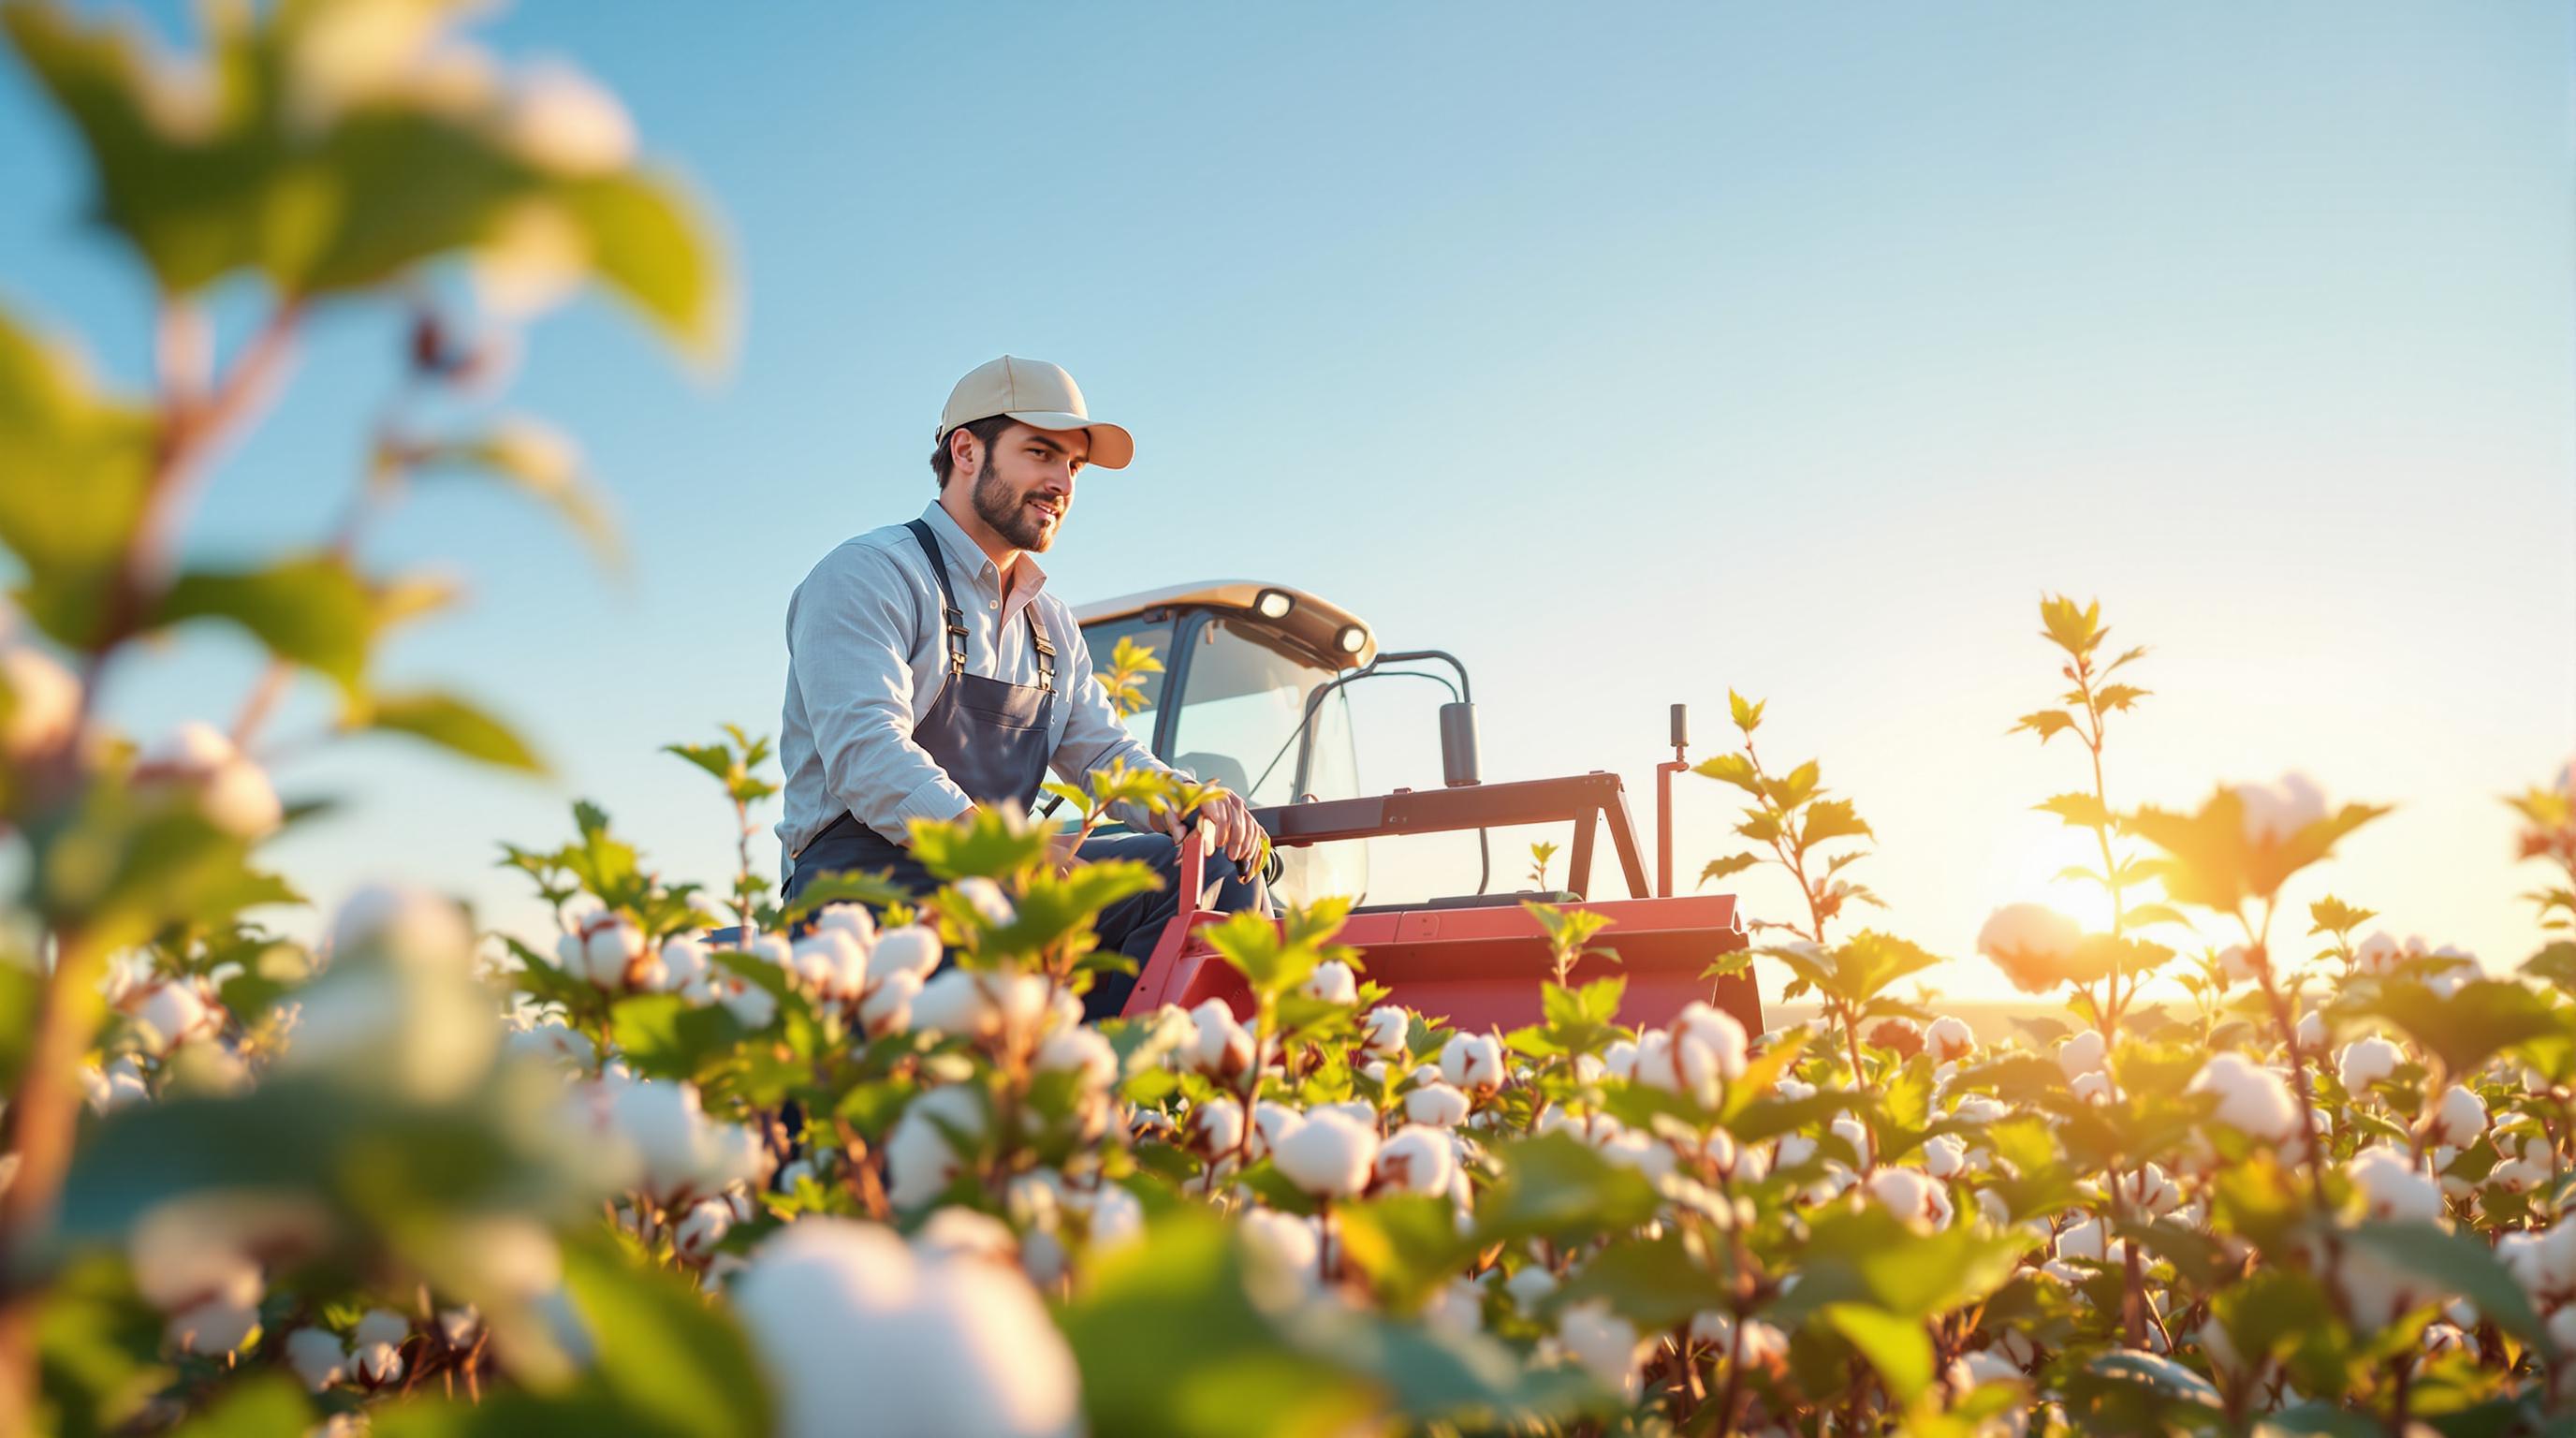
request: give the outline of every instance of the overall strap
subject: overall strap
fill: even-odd
[[[964,614],[958,607],[944,560],[936,536],[924,520],[914,519],[907,524],[929,561],[943,602],[946,647],[951,675],[964,675],[967,668],[966,638],[968,631],[964,623]]]
[[[1038,606],[1033,600],[1024,610],[1040,673],[1041,686],[1052,692],[1056,686],[1056,650],[1048,638],[1037,614]]]

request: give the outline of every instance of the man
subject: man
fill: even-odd
[[[824,872],[884,869],[917,893],[937,883],[905,849],[911,819],[953,820],[979,805],[1026,814],[1050,768],[1070,783],[1114,762],[1173,773],[1127,732],[1095,679],[1085,638],[1034,558],[1054,545],[1084,468],[1125,468],[1134,450],[1126,429],[1090,419],[1073,378],[1055,365],[1006,356],[973,370],[953,389],[939,423],[932,463],[939,495],[917,520],[864,533],[828,553],[790,598],[786,625],[790,657],[780,751],[787,779],[780,838],[792,865],[786,891],[791,900]],[[1183,819],[1161,815],[1159,833],[1143,830],[1144,814],[1119,814],[1139,832],[1092,837],[1079,857],[1139,859],[1156,867],[1164,886],[1109,907],[1097,924],[1101,944],[1143,962],[1182,899],[1176,875]],[[1241,797],[1225,795],[1196,814],[1213,829],[1207,877],[1221,881],[1215,906],[1229,912],[1253,906],[1256,891],[1246,874],[1260,831]],[[1116,1014],[1133,986],[1132,976],[1100,975],[1085,1003],[1092,1018]]]

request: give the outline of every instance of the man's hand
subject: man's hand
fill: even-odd
[[[1208,824],[1213,832],[1211,852],[1225,854],[1247,870],[1259,852],[1264,836],[1249,808],[1239,796],[1227,792],[1209,800],[1195,812],[1194,819]],[[1177,842],[1184,838],[1191,819],[1171,811],[1157,817],[1162,830]]]

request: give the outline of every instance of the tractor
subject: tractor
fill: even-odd
[[[1707,1000],[1761,1033],[1760,997],[1749,971],[1707,978],[1712,959],[1747,946],[1745,927],[1733,895],[1674,895],[1671,779],[1686,766],[1686,713],[1671,710],[1671,759],[1658,765],[1656,878],[1651,888],[1621,779],[1614,771],[1487,783],[1480,776],[1472,692],[1464,664],[1443,650],[1383,652],[1367,623],[1308,591],[1277,584],[1227,581],[1155,590],[1075,608],[1096,667],[1105,673],[1122,638],[1152,649],[1165,667],[1143,679],[1143,705],[1127,718],[1132,733],[1162,761],[1243,795],[1273,840],[1272,894],[1292,902],[1336,893],[1359,896],[1340,938],[1362,950],[1366,976],[1391,990],[1390,1000],[1472,1031],[1540,1022],[1542,981],[1554,973],[1546,931],[1524,902],[1579,905],[1610,920],[1600,937],[1617,955],[1583,958],[1573,977],[1626,976],[1620,1021],[1638,1026],[1668,1021],[1692,1000]],[[1492,893],[1490,849],[1477,891],[1401,904],[1366,902],[1370,838],[1464,831],[1516,826],[1573,823],[1564,890]],[[1443,787],[1361,793],[1348,691],[1354,684],[1400,676],[1434,679],[1452,695],[1438,710]],[[1179,873],[1186,900],[1146,961],[1124,1012],[1130,1016],[1219,998],[1248,1013],[1252,997],[1240,977],[1195,931],[1220,916],[1204,909],[1203,845],[1195,833],[1184,841]],[[1623,899],[1592,896],[1593,865],[1604,833],[1627,890]]]

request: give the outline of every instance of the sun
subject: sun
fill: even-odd
[[[2040,903],[2075,920],[2088,933],[2108,932],[2114,916],[2110,896],[2098,882],[2068,872],[2078,868],[2097,873],[2103,868],[2099,845],[2090,831],[2059,827],[2036,834],[2012,860],[2005,878],[2004,901]],[[2134,903],[2134,892],[2123,895]]]

